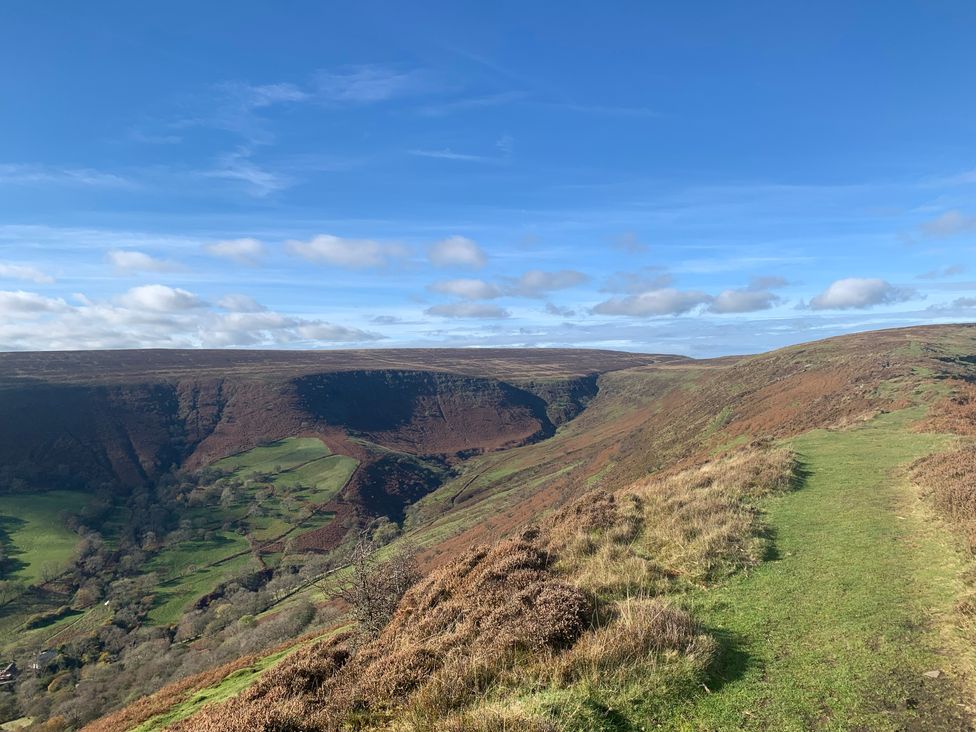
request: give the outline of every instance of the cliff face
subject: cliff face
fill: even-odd
[[[111,483],[120,487],[143,484],[174,466],[199,467],[225,455],[268,441],[298,434],[318,434],[329,444],[344,443],[348,434],[400,451],[418,455],[450,455],[494,450],[550,437],[558,424],[578,413],[596,389],[595,376],[569,377],[521,387],[502,380],[442,372],[389,369],[343,371],[276,378],[256,378],[239,375],[165,378],[134,383],[94,384],[47,383],[28,379],[7,380],[0,389],[0,491],[30,490]]]
[[[493,450],[551,436],[556,428],[547,413],[547,404],[543,397],[499,380],[433,372],[384,370],[343,372],[303,377],[296,382],[302,410],[319,421],[342,428],[379,444],[414,454],[448,454],[476,450]]]

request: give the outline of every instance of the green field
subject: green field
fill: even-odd
[[[150,611],[148,617],[151,623],[161,625],[176,623],[189,604],[212,590],[222,582],[233,578],[251,566],[257,568],[251,555],[245,554],[228,560],[216,566],[202,567],[160,583],[157,588],[156,604]]]
[[[709,692],[676,704],[673,718],[662,722],[664,727],[688,730],[949,729],[955,701],[951,683],[951,660],[943,655],[945,626],[940,620],[949,614],[959,591],[963,562],[952,541],[925,510],[897,468],[947,443],[945,438],[908,431],[908,420],[918,412],[908,410],[879,417],[861,428],[848,431],[813,431],[793,441],[806,475],[798,491],[770,500],[766,509],[777,554],[754,571],[693,598],[694,612],[722,642],[721,662],[708,684]],[[941,680],[924,677],[923,672],[940,669]]]
[[[287,438],[268,445],[261,446],[223,459],[213,465],[218,468],[243,475],[250,472],[262,472],[273,473],[293,469],[311,461],[326,457],[332,454],[326,445],[317,438]]]
[[[271,445],[259,447],[217,462],[214,466],[231,471],[234,476],[243,480],[247,489],[234,504],[216,506],[216,514],[208,509],[210,517],[227,518],[242,521],[251,535],[260,541],[267,541],[279,537],[299,523],[314,528],[328,521],[331,514],[312,515],[318,505],[326,503],[336,496],[346,484],[358,466],[358,461],[348,456],[332,454],[322,442],[315,438],[287,438]]]
[[[82,509],[88,497],[84,492],[59,490],[42,493],[0,496],[0,537],[7,553],[14,561],[15,569],[11,577],[32,584],[41,583],[45,574],[51,575],[59,573],[65,569],[73,557],[79,539],[78,535],[64,527],[61,516],[65,512],[76,512]]]
[[[185,542],[162,549],[145,568],[160,575],[160,583],[156,604],[149,614],[150,621],[156,624],[174,624],[191,603],[221,583],[257,564],[248,537],[257,542],[270,542],[292,532],[298,533],[324,526],[334,515],[316,508],[333,498],[347,482],[359,463],[354,458],[332,454],[322,442],[315,438],[289,438],[217,461],[214,466],[230,471],[245,484],[234,502],[191,509],[185,513],[195,527],[212,530],[216,534],[213,539]],[[221,529],[227,521],[235,522],[245,533]]]
[[[359,463],[355,459],[341,455],[333,455],[304,464],[302,466],[277,474],[273,482],[275,486],[290,487],[302,486],[308,488],[297,495],[312,503],[324,503],[332,499],[347,482]]]

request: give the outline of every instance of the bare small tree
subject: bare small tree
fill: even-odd
[[[352,606],[352,614],[361,634],[369,639],[377,637],[390,620],[404,594],[420,577],[415,547],[405,546],[397,549],[382,563],[377,556],[377,547],[364,532],[357,542],[350,559],[353,572],[350,585],[342,592],[342,597]]]

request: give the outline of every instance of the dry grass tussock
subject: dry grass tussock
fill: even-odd
[[[958,448],[924,457],[913,464],[910,471],[911,478],[939,512],[960,529],[968,541],[970,549],[976,554],[976,444],[970,441]]]
[[[703,585],[758,563],[768,550],[755,500],[788,489],[796,473],[796,459],[791,451],[784,449],[760,449],[756,446],[692,468],[643,480],[614,494],[588,496],[553,519],[551,547],[560,557],[560,568],[589,592],[619,594],[667,591],[679,580]]]
[[[939,403],[935,404],[928,417],[918,425],[918,429],[926,431],[939,432],[948,432],[960,435],[971,436],[976,435],[976,385],[953,380],[951,394]]]
[[[173,728],[187,732],[230,732],[239,730],[301,732],[359,729],[461,731],[516,730],[534,732],[593,728],[586,716],[594,705],[579,700],[600,698],[608,710],[630,698],[644,705],[674,684],[699,684],[715,653],[715,643],[688,614],[657,594],[678,576],[702,582],[759,560],[762,548],[754,536],[760,523],[748,500],[788,486],[794,458],[786,451],[754,448],[692,469],[644,482],[612,495],[593,492],[546,524],[490,546],[474,548],[413,586],[404,596],[388,624],[375,639],[357,646],[344,636],[306,647],[269,672],[237,699],[207,708]]]

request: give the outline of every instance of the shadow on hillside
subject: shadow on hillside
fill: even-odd
[[[0,515],[0,580],[10,579],[14,575],[27,567],[27,563],[17,557],[25,553],[17,547],[11,539],[10,534],[26,524],[24,520],[16,517],[5,515]]]
[[[705,683],[709,692],[714,693],[724,686],[737,680],[745,675],[755,662],[753,658],[744,650],[744,640],[741,635],[727,629],[706,626],[705,630],[714,637],[718,644],[718,649],[715,660],[708,671]]]

